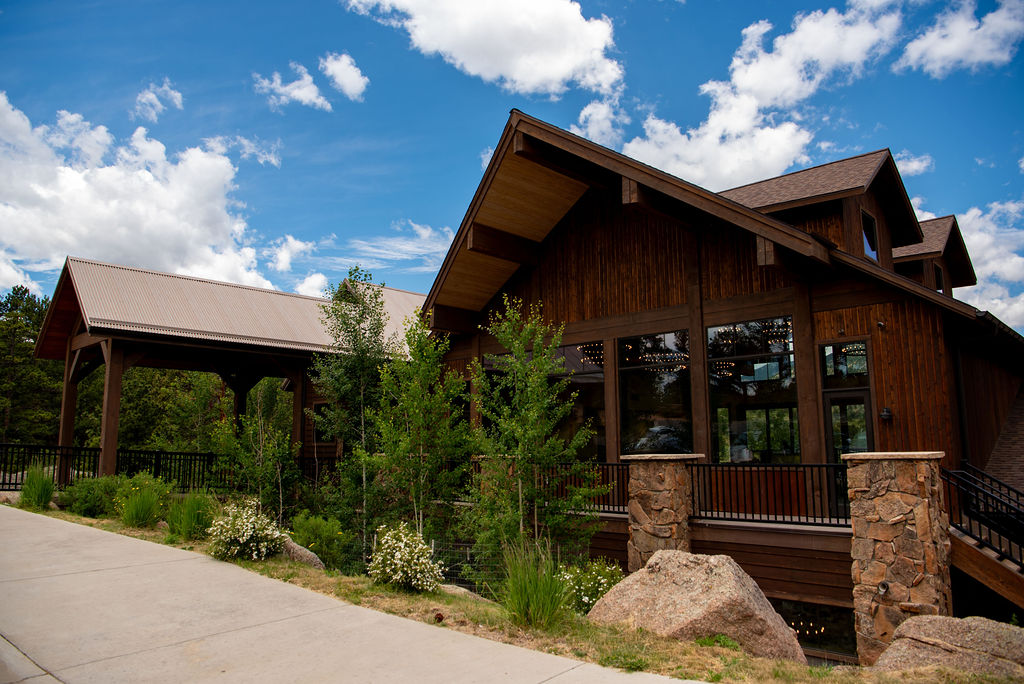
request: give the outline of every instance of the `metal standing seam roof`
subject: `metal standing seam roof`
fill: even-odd
[[[96,329],[154,334],[179,338],[226,342],[305,351],[329,351],[332,341],[322,322],[322,307],[326,299],[68,257],[67,267],[88,330]],[[383,292],[388,322],[385,333],[401,336],[405,320],[422,306],[425,295],[384,287]]]
[[[889,153],[888,149],[883,149],[749,184],[720,192],[721,196],[756,209],[859,189],[866,189]]]

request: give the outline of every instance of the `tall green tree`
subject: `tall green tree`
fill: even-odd
[[[0,301],[0,442],[10,442],[56,444],[63,372],[63,363],[34,358],[34,349],[49,303],[49,297],[35,297],[25,286],[15,286]]]
[[[331,353],[317,356],[314,360],[312,378],[317,391],[328,401],[328,407],[323,416],[314,416],[322,430],[342,443],[344,455],[349,457],[344,464],[346,468],[356,462],[362,506],[355,508],[362,534],[364,557],[368,548],[368,520],[375,515],[370,506],[374,474],[370,460],[376,448],[370,411],[381,403],[380,369],[398,350],[398,343],[386,334],[387,317],[382,289],[374,284],[370,273],[358,267],[352,267],[343,283],[328,288],[329,302],[323,308],[323,320],[333,341]]]
[[[504,297],[504,309],[494,314],[485,328],[508,353],[485,356],[486,366],[477,361],[471,366],[476,390],[475,400],[482,422],[475,432],[478,447],[484,456],[479,486],[474,488],[477,503],[469,514],[484,553],[493,553],[502,544],[527,536],[546,539],[574,550],[585,549],[598,521],[591,501],[600,491],[592,464],[577,461],[576,454],[594,435],[588,421],[568,439],[559,436],[558,427],[570,413],[576,400],[576,392],[568,392],[569,379],[564,375],[564,362],[559,352],[563,328],[545,324],[539,302],[526,309],[520,300]]]
[[[384,366],[381,375],[381,400],[378,408],[370,413],[375,426],[383,476],[389,488],[400,495],[393,498],[405,502],[410,507],[417,531],[422,537],[427,519],[443,527],[442,519],[448,518],[462,478],[466,471],[469,443],[469,431],[460,404],[464,397],[464,381],[456,372],[445,369],[444,356],[450,346],[446,337],[432,336],[421,316],[408,319],[405,334],[407,355]]]

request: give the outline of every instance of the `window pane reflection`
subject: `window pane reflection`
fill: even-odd
[[[649,453],[691,453],[693,446],[690,394],[689,346],[688,330],[620,339],[618,343],[620,406],[620,448],[622,454]]]
[[[711,433],[713,461],[721,463],[742,462],[784,463],[800,461],[800,449],[792,323],[791,317],[780,317],[707,328],[710,414],[713,422]]]

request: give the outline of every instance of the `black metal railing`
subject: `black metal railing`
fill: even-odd
[[[718,464],[688,463],[692,492],[692,517],[718,520],[815,525],[850,525],[850,519],[845,464]]]
[[[1022,492],[976,468],[966,466],[962,469],[953,471],[942,469],[941,473],[944,484],[950,525],[976,541],[981,545],[994,551],[1002,558],[1010,559],[1024,571],[1024,496]]]
[[[628,464],[596,462],[587,465],[594,470],[593,479],[582,475],[566,474],[566,470],[580,465],[560,465],[542,470],[540,474],[549,486],[548,496],[553,497],[566,496],[570,488],[587,487],[591,486],[608,490],[593,497],[592,503],[599,513],[626,513],[628,505]]]
[[[140,472],[145,471],[168,482],[175,482],[177,491],[184,492],[200,489],[220,490],[231,487],[230,473],[218,465],[219,455],[211,453],[167,452],[151,450],[131,450],[121,449],[117,451],[116,472],[130,477]]]
[[[0,491],[20,490],[26,472],[33,466],[41,467],[57,481],[62,458],[71,482],[83,477],[95,477],[98,471],[99,448],[79,447],[69,447],[0,443]]]

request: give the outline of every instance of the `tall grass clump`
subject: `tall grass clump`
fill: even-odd
[[[33,465],[27,472],[23,481],[20,502],[20,506],[27,509],[40,510],[47,508],[53,497],[55,487],[52,479],[40,465]]]
[[[206,493],[196,492],[189,492],[186,496],[172,503],[167,514],[167,520],[169,531],[185,540],[193,540],[205,538],[213,519],[216,506],[215,500]]]
[[[123,524],[129,527],[144,528],[153,527],[165,512],[169,503],[172,484],[165,481],[146,472],[142,472],[122,481],[114,500],[115,509]]]
[[[521,540],[504,547],[502,556],[506,577],[499,598],[509,617],[516,624],[546,629],[552,626],[562,618],[567,607],[568,595],[566,586],[558,571],[557,565],[548,548],[542,548],[538,543]]]

